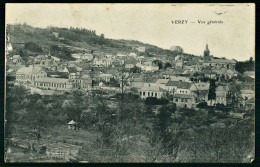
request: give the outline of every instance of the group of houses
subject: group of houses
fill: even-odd
[[[25,84],[36,89],[50,91],[69,92],[75,89],[85,91],[94,88],[101,88],[107,91],[112,90],[116,90],[120,91],[120,87],[122,87],[120,74],[123,66],[128,79],[125,88],[129,90],[138,90],[132,93],[138,93],[141,99],[146,99],[147,97],[162,98],[167,98],[176,103],[177,107],[186,107],[191,108],[202,102],[206,102],[210,105],[220,104],[227,105],[229,102],[228,97],[229,85],[222,85],[222,80],[226,80],[239,75],[235,68],[236,61],[222,58],[214,58],[211,54],[207,45],[203,57],[194,57],[191,61],[180,53],[170,62],[173,67],[165,69],[159,69],[159,65],[154,63],[154,60],[159,60],[163,62],[167,62],[166,56],[158,57],[145,57],[134,52],[127,53],[107,54],[103,54],[94,55],[91,53],[85,53],[71,54],[77,61],[64,61],[52,55],[39,55],[35,57],[29,57],[29,66],[25,66],[24,60],[18,55],[9,56],[7,61],[11,69],[7,70],[15,76],[16,83]],[[210,87],[209,81],[203,81],[204,77],[217,80],[216,99],[208,99],[208,95]],[[254,97],[254,91],[248,88],[241,91],[242,100],[245,107]],[[245,75],[254,78],[254,72],[245,72]],[[140,52],[145,51],[145,48],[133,48]],[[135,67],[140,69],[140,71],[130,71]],[[109,84],[111,80],[119,84]],[[15,70],[14,67],[21,67]]]

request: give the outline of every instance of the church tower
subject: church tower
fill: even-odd
[[[209,57],[210,55],[210,50],[208,48],[208,44],[206,44],[206,49],[204,51],[204,57]]]

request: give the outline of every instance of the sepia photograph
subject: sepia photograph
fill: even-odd
[[[252,163],[255,158],[255,3],[162,3],[140,4],[116,3],[27,3],[7,3],[5,7],[5,76],[4,157],[5,163],[20,163],[24,162],[51,163],[167,163]]]

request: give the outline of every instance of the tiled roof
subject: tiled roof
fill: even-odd
[[[58,83],[62,83],[69,82],[68,79],[60,78],[51,78],[47,77],[49,78],[36,78],[35,81],[44,82],[49,82]]]
[[[178,81],[170,81],[165,85],[168,86],[176,86],[178,88],[185,89],[189,89],[191,87],[191,83]]]
[[[207,63],[236,63],[236,61],[235,60],[221,59],[211,59],[211,60],[204,62]]]
[[[58,72],[54,71],[51,71],[47,72],[47,77],[53,76],[54,75],[58,77],[56,78],[68,78],[68,74],[65,72]]]
[[[147,91],[160,92],[166,92],[168,91],[158,86],[144,86],[140,89],[143,91]]]
[[[193,96],[192,95],[184,94],[176,94],[175,93],[174,98],[192,98]]]
[[[68,69],[69,73],[76,73],[77,71],[75,67],[65,67]]]

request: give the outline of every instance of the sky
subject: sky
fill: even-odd
[[[47,26],[64,27],[78,27],[96,31],[97,34],[104,34],[106,38],[117,39],[136,40],[163,48],[168,49],[172,46],[181,46],[184,50],[184,52],[196,55],[202,55],[207,42],[211,54],[217,57],[224,57],[230,59],[235,59],[240,61],[247,60],[251,57],[255,58],[255,4],[168,4],[84,4],[18,4],[20,3],[13,4],[6,4],[6,24],[25,23],[34,27],[46,28]],[[188,20],[188,24],[171,24],[176,20]],[[215,21],[224,21],[220,24],[207,24],[210,20]],[[206,24],[198,24],[198,20],[204,20]],[[224,13],[218,15],[217,13]]]

